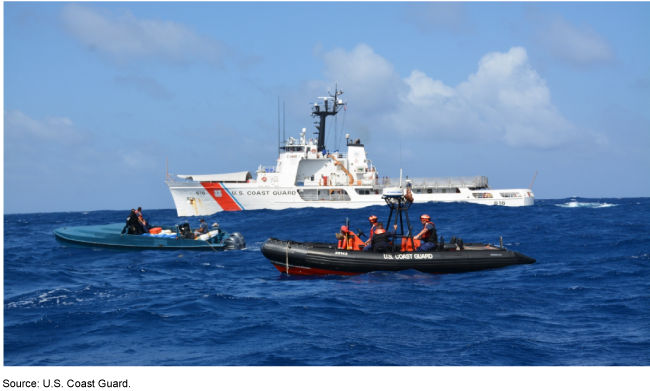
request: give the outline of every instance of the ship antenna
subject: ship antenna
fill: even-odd
[[[280,132],[280,99],[278,96],[278,154],[281,154],[281,149]]]
[[[282,130],[283,137],[284,139],[286,127],[286,116],[285,103],[287,102],[283,102],[283,132]]]
[[[339,104],[338,95],[340,95],[344,92],[338,90],[338,85],[336,84],[334,96],[328,91],[329,97],[323,97],[324,101],[324,110],[316,103],[312,109],[311,117],[319,117],[319,121],[316,122],[318,131],[317,149],[319,152],[325,149],[326,118],[331,115],[333,116],[337,114],[341,107]],[[334,100],[332,105],[330,108],[330,100]]]
[[[532,181],[529,187],[529,189],[532,189],[532,186],[535,180],[537,174],[537,170]]]
[[[402,143],[400,140],[399,145],[399,186],[401,189],[402,185]]]

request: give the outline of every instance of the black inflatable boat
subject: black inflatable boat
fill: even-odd
[[[404,227],[402,212],[406,215],[407,233],[403,228],[394,240],[395,244],[385,252],[361,251],[352,251],[338,248],[337,244],[331,243],[299,242],[270,238],[263,243],[261,250],[264,256],[281,272],[293,275],[326,275],[330,274],[351,275],[376,271],[401,271],[411,269],[428,273],[451,273],[468,272],[516,265],[536,263],[535,259],[514,251],[510,251],[504,247],[501,239],[499,245],[476,243],[465,243],[454,238],[446,245],[442,237],[433,251],[400,251],[402,247],[398,241],[400,237],[404,242],[412,241],[412,227],[408,220],[408,209],[413,199],[409,190],[405,196],[402,189],[392,188],[384,191],[384,198],[391,209],[387,225],[389,227],[393,211],[397,211],[395,222]]]

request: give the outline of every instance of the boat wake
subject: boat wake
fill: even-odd
[[[602,203],[582,202],[578,202],[574,200],[563,204],[556,204],[556,206],[568,208],[596,208],[613,207],[618,205],[616,204]]]

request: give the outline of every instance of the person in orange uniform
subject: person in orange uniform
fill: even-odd
[[[438,240],[435,224],[431,220],[429,215],[423,214],[420,219],[423,226],[423,230],[412,239],[417,240],[421,240],[421,246],[416,249],[416,251],[430,251],[434,250]]]
[[[369,221],[371,225],[370,233],[369,236],[368,240],[364,243],[365,247],[364,246],[363,251],[371,251],[373,250],[372,245],[372,238],[374,234],[377,227],[377,216],[373,215],[369,217]]]
[[[337,235],[337,238],[339,238],[338,248],[353,251],[358,251],[360,250],[359,246],[363,246],[364,242],[358,238],[359,237],[349,230],[347,226],[342,226],[341,229],[340,235]]]

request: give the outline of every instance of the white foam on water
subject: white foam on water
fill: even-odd
[[[617,204],[601,203],[580,202],[576,201],[572,201],[562,204],[556,204],[556,206],[568,208],[600,208],[618,206]]]

